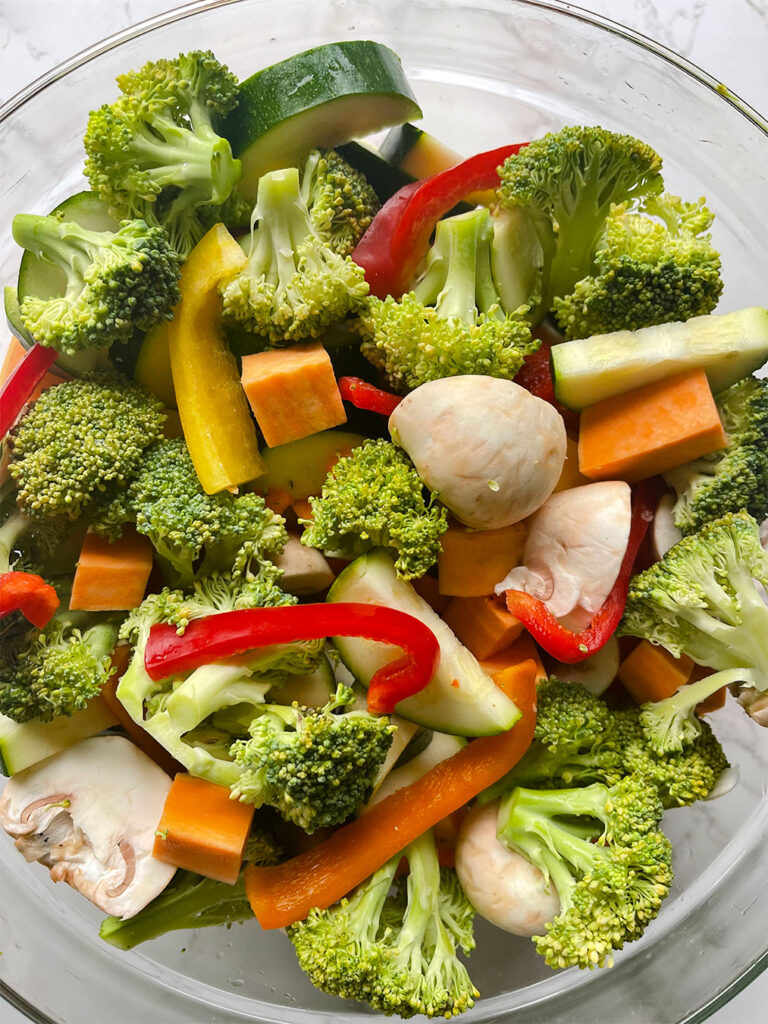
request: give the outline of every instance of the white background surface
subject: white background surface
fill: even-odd
[[[578,6],[621,22],[670,47],[716,77],[764,115],[768,112],[768,0],[583,0]],[[0,0],[0,103],[65,58],[112,33],[144,19],[182,5],[171,0],[68,0]],[[712,1024],[762,1024],[768,1017],[768,972],[711,1019]],[[1,1024],[22,1024],[26,1019],[5,1003],[0,1006]],[[91,1020],[74,1024],[100,1024]]]

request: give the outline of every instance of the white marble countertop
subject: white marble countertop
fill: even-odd
[[[670,47],[713,75],[765,116],[768,112],[768,0],[583,0],[577,6],[618,21]],[[103,0],[70,0],[66,3],[49,0],[0,0],[0,103],[64,59],[108,35],[137,22],[183,5],[172,0],[124,0],[120,3]],[[768,972],[711,1018],[712,1024],[758,1024],[766,1019],[765,1007],[768,1002]],[[0,1020],[5,1024],[23,1024],[25,1018],[7,1004],[0,1004]]]

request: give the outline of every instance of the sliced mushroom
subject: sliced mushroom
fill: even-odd
[[[104,735],[87,739],[11,777],[0,799],[0,824],[15,841],[16,847],[29,862],[38,861],[49,869],[53,881],[66,881],[106,913],[125,918],[134,916],[167,886],[176,869],[152,858],[155,831],[172,781],[145,753],[124,737]]]

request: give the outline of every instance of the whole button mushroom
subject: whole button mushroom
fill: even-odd
[[[479,375],[466,375],[430,381],[407,395],[390,416],[389,427],[393,440],[407,452],[425,483],[463,524],[475,529],[500,529],[523,519],[540,507],[553,491],[560,477],[566,454],[566,432],[562,418],[552,406],[511,381]]]

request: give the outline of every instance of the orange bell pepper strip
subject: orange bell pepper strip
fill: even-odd
[[[245,483],[264,474],[266,467],[259,453],[256,431],[234,358],[223,337],[221,329],[221,300],[217,287],[221,281],[236,274],[248,262],[245,254],[223,225],[217,223],[195,247],[181,271],[181,300],[168,327],[168,337],[174,390],[185,439],[201,484],[208,494]]]
[[[420,835],[466,804],[478,794],[506,774],[521,758],[532,742],[536,715],[536,665],[531,659],[528,673],[519,675],[514,699],[523,716],[508,732],[474,740],[452,757],[441,762],[414,783],[398,790],[371,808],[367,813],[341,828],[321,844],[277,866],[267,867],[247,866],[245,874],[246,891],[255,915],[264,929],[282,928],[305,918],[313,907],[326,908],[339,900]]]

